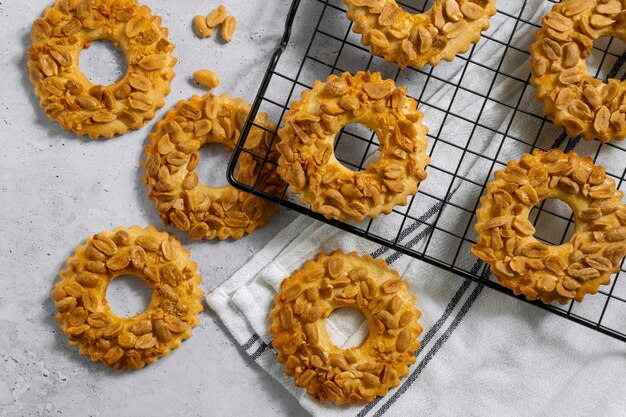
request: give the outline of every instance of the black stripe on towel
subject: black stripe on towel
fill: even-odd
[[[259,337],[256,333],[252,335],[252,336],[247,342],[241,345],[241,346],[244,350],[248,350],[259,338]]]
[[[272,347],[271,343],[269,344],[267,344],[263,342],[260,346],[255,352],[250,355],[253,360],[256,361],[263,353],[265,351],[269,348],[272,349]]]
[[[430,341],[443,325],[451,314],[458,303],[469,287],[470,281],[465,279],[464,282],[451,299],[445,309],[443,314],[429,330],[426,335],[422,338],[420,350],[416,351],[415,354],[417,356],[423,351]],[[366,405],[357,415],[357,417],[363,417],[381,401],[384,397],[377,397],[376,399]]]
[[[419,217],[411,224],[408,227],[404,228],[400,234],[398,241],[402,240],[422,225],[431,217],[435,214],[442,209],[443,205],[449,201],[459,188],[458,186],[457,188],[451,191],[444,201],[439,201],[435,204],[430,207],[426,212]],[[371,253],[371,256],[375,259],[392,249],[386,246],[382,245],[379,248]],[[409,247],[411,245],[406,245]]]
[[[430,351],[429,351],[418,365],[396,392],[388,398],[386,397],[378,397],[381,398],[387,398],[387,400],[374,415],[374,417],[378,417],[383,415],[411,385],[418,377],[421,372],[449,338],[469,310],[484,288],[482,285],[476,285],[475,288],[459,311],[459,312],[443,335],[439,338]]]

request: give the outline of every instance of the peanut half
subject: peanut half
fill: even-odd
[[[220,83],[219,76],[214,72],[210,70],[206,69],[202,69],[194,72],[193,77],[199,84],[209,89],[213,89],[217,87]]]

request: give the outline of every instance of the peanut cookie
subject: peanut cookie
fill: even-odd
[[[423,13],[413,14],[406,12],[393,0],[343,0],[348,7],[347,18],[354,22],[353,32],[362,34],[361,41],[365,46],[370,46],[372,54],[383,57],[387,62],[395,62],[401,67],[411,66],[415,68],[420,68],[427,64],[435,66],[443,59],[451,62],[457,53],[465,53],[472,44],[478,42],[481,32],[489,27],[489,18],[496,13],[495,0],[436,0],[430,9]]]
[[[202,278],[196,273],[196,265],[189,257],[189,251],[182,249],[180,243],[167,233],[158,231],[152,227],[145,229],[134,226],[128,229],[119,227],[114,231],[104,231],[88,238],[86,244],[78,246],[74,254],[67,259],[67,267],[60,272],[61,280],[55,284],[52,294],[57,311],[56,318],[62,330],[68,337],[70,346],[78,345],[80,354],[90,355],[93,362],[102,362],[107,366],[118,370],[137,369],[156,361],[181,345],[182,340],[192,337],[191,328],[198,324],[198,313],[203,310],[200,300],[203,294],[199,287]],[[109,282],[122,275],[135,275],[153,290],[150,304],[144,312],[128,318],[119,317],[110,310],[105,296]]]
[[[371,402],[377,396],[384,396],[390,388],[397,386],[400,378],[408,375],[408,365],[415,362],[414,352],[421,347],[417,339],[423,330],[417,321],[422,313],[414,306],[415,298],[408,290],[408,284],[400,278],[396,271],[388,268],[383,260],[374,260],[369,256],[360,256],[355,252],[346,254],[338,250],[329,255],[320,253],[315,260],[308,260],[304,266],[282,282],[280,294],[275,295],[269,330],[274,336],[272,344],[278,355],[278,361],[284,364],[287,375],[294,377],[295,384],[306,389],[308,394],[321,401],[331,400],[336,404]],[[362,313],[368,321],[369,334],[361,345],[344,350],[332,344],[326,330],[325,320],[335,309],[350,307]]]
[[[383,80],[380,73],[358,72],[355,76],[345,73],[340,76],[331,75],[325,82],[315,81],[312,91],[304,91],[300,101],[292,103],[290,111],[283,119],[285,126],[278,131],[281,140],[277,146],[280,155],[278,173],[291,185],[291,191],[301,194],[302,203],[311,205],[312,210],[322,214],[327,218],[362,220],[367,217],[375,217],[382,213],[389,214],[395,205],[405,205],[407,197],[417,192],[419,182],[426,178],[425,169],[430,160],[426,152],[427,147],[426,134],[428,130],[422,123],[423,114],[416,109],[416,101],[406,96],[406,88],[396,87],[393,80]],[[344,167],[334,156],[334,143],[336,134],[349,123],[359,123],[374,131],[380,142],[380,159],[364,170],[356,172]]]
[[[161,18],[152,14],[149,7],[138,4],[136,0],[57,0],[55,5],[45,10],[43,17],[34,22],[32,32],[32,44],[28,50],[29,77],[35,85],[35,92],[40,99],[40,104],[49,118],[60,123],[65,130],[70,130],[80,135],[86,134],[92,138],[103,137],[107,138],[126,133],[129,129],[138,129],[155,116],[155,111],[164,105],[164,96],[168,94],[176,60],[171,54],[174,47],[167,39],[168,31],[161,27]],[[127,74],[111,86],[94,85],[80,70],[78,66],[80,52],[92,42],[98,40],[109,40],[122,48],[126,55],[128,66]]]
[[[580,302],[587,293],[596,294],[599,286],[609,284],[611,275],[619,270],[619,265],[626,252],[626,207],[621,201],[623,193],[616,189],[614,181],[606,175],[603,167],[594,164],[590,158],[581,158],[574,152],[564,153],[556,148],[546,152],[535,150],[532,155],[525,153],[519,161],[510,161],[506,169],[495,172],[495,180],[487,185],[487,194],[482,197],[477,213],[478,223],[474,226],[479,238],[471,251],[479,258],[490,263],[492,272],[503,285],[513,290],[515,294],[524,294],[528,300],[541,299],[545,304],[556,300],[563,304],[572,299]],[[570,241],[556,247],[539,242],[534,236],[535,229],[528,216],[532,207],[549,198],[560,199],[572,208],[575,221],[575,231]]]
[[[566,129],[570,136],[582,135],[587,141],[596,138],[603,143],[611,139],[623,140],[626,135],[626,82],[611,77],[606,83],[590,75],[584,60],[590,55],[594,40],[604,36],[614,36],[626,42],[626,12],[622,2],[615,0],[607,1],[585,0],[565,0],[554,5],[553,10],[543,17],[543,26],[536,34],[536,42],[530,47],[531,57],[529,66],[532,75],[530,81],[537,89],[536,98],[544,103],[544,114],[552,117],[555,125]]]
[[[221,187],[210,187],[200,182],[195,169],[199,159],[198,149],[210,143],[220,143],[228,153],[234,149],[251,107],[239,99],[234,99],[227,95],[217,96],[209,92],[202,97],[194,96],[188,101],[181,101],[160,120],[149,137],[149,143],[145,149],[146,159],[142,165],[145,172],[144,181],[165,225],[175,225],[178,229],[188,232],[191,239],[238,239],[260,227],[264,226],[278,210],[277,205],[239,190],[229,185]],[[267,163],[263,166],[262,160],[268,152],[275,126],[267,121],[267,114],[260,113],[254,122],[265,129],[253,126],[246,140],[245,149],[238,160],[239,168],[236,175],[238,180],[271,194],[277,194],[284,189],[284,184],[275,171],[275,165]],[[269,157],[276,159],[278,155]]]

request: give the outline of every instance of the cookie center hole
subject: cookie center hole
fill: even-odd
[[[79,59],[79,68],[88,79],[95,85],[112,85],[126,73],[127,69],[127,62],[125,54],[121,48],[115,46],[111,41],[105,40],[99,40],[91,43],[91,46],[82,50]]]
[[[575,229],[574,222],[569,220],[573,213],[571,207],[566,203],[558,199],[546,199],[537,207],[533,207],[528,218],[535,226],[535,232],[534,237],[546,244],[553,245],[559,245],[564,243],[570,241]]]
[[[593,42],[593,47],[590,52],[589,56],[585,58],[585,62],[589,74],[601,80],[605,80],[610,77],[619,79],[622,72],[617,70],[621,69],[620,61],[620,57],[626,50],[626,45],[617,38],[605,36],[597,39]]]
[[[356,346],[361,345],[368,335],[368,327],[365,317],[358,310],[351,308],[341,308],[332,312],[326,321],[326,327],[331,343],[343,349],[350,348]]]
[[[223,147],[218,144],[209,144],[199,149],[199,161],[195,170],[198,176],[199,181],[211,187],[220,187],[228,185],[227,176],[227,166],[231,155],[229,152],[225,152]]]
[[[420,1],[416,0],[404,0],[396,3],[406,12],[412,14],[422,13],[430,8],[435,2],[435,0],[429,0],[425,1],[421,0]]]
[[[146,310],[151,300],[152,292],[150,288],[142,282],[140,278],[130,275],[123,275],[114,279],[108,286],[106,294],[106,298],[110,308],[113,313],[120,317],[131,317],[141,313]]]
[[[362,124],[349,124],[338,134],[335,140],[335,157],[343,166],[353,171],[367,170],[367,167],[377,162],[380,156],[379,147],[379,140],[376,134]]]

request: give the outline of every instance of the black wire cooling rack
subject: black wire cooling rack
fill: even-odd
[[[228,170],[229,182],[236,187],[393,249],[399,252],[435,265],[515,298],[510,290],[498,284],[486,265],[472,256],[470,250],[476,236],[473,230],[479,199],[494,171],[505,167],[507,162],[535,149],[563,148],[566,152],[575,148],[579,154],[593,157],[597,164],[602,164],[621,190],[626,190],[626,141],[603,144],[567,137],[563,130],[555,128],[543,114],[541,106],[534,98],[534,89],[529,85],[528,50],[543,15],[552,8],[555,0],[498,0],[498,13],[491,18],[491,26],[468,52],[435,67],[401,69],[371,55],[352,31],[352,25],[345,16],[346,9],[340,0],[294,0],[288,13],[284,35],[270,62]],[[291,102],[299,99],[302,90],[311,88],[313,81],[346,71],[354,73],[360,70],[378,71],[407,88],[409,95],[417,99],[430,131],[428,137],[431,162],[427,170],[428,178],[420,184],[420,191],[403,207],[397,206],[391,214],[359,223],[331,221],[312,211],[287,190],[280,197],[266,193],[252,184],[238,182],[234,175],[239,158],[244,149],[245,140],[257,112],[267,112],[271,120],[279,125]],[[626,271],[622,262],[621,271],[598,294],[587,296],[583,303],[557,304],[530,303],[626,343]],[[335,154],[344,165],[361,171],[375,156],[378,143],[376,135],[359,125],[349,125],[336,137]],[[530,214],[539,239],[550,244],[562,244],[573,234],[573,217],[569,208],[559,201],[546,200]],[[597,41],[587,63],[598,78],[624,78],[625,47],[608,37]],[[410,12],[423,12],[433,1],[418,0],[401,6]],[[268,155],[252,155],[264,164],[277,164]],[[295,21],[299,30],[291,34]]]

